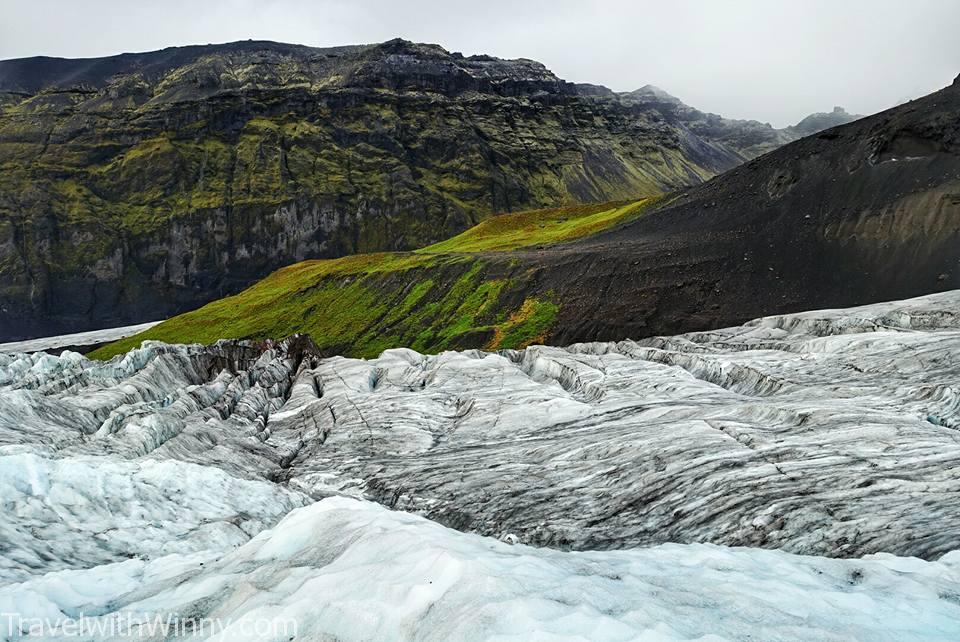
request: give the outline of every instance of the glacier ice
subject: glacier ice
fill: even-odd
[[[697,636],[829,639],[957,639],[960,631],[960,475],[960,291],[895,302],[764,318],[733,328],[669,337],[488,353],[476,350],[425,356],[407,349],[389,350],[376,359],[319,358],[308,339],[181,346],[151,342],[109,362],[92,362],[75,353],[0,354],[0,566],[0,612],[63,621],[83,613],[92,623],[123,614],[190,614],[239,624],[251,618],[295,618],[305,639],[688,639]],[[223,640],[243,638],[237,627],[218,633]]]
[[[134,557],[153,557],[176,552],[190,552],[238,545],[275,523],[292,509],[310,503],[306,497],[277,485],[236,478],[219,469],[171,460],[116,461],[111,458],[75,457],[53,459],[27,453],[5,454],[0,451],[0,490],[5,518],[0,521],[0,541],[4,542],[0,568],[0,582],[13,582],[58,569],[91,567]]]
[[[51,352],[71,347],[87,347],[112,342],[144,331],[160,323],[160,321],[154,321],[139,324],[85,332],[4,343],[0,343],[0,353],[14,353],[44,351]]]
[[[857,560],[835,560],[753,549],[670,544],[635,550],[573,553],[508,544],[448,529],[418,516],[387,509],[363,500],[334,497],[292,511],[275,526],[236,548],[212,553],[175,553],[149,560],[135,559],[78,570],[56,572],[0,589],[0,612],[17,612],[22,621],[50,621],[50,637],[57,637],[56,623],[85,615],[87,630],[110,630],[109,620],[120,615],[147,622],[153,612],[201,615],[210,640],[306,640],[630,640],[743,639],[748,632],[754,639],[879,640],[956,640],[960,615],[956,591],[960,577],[960,554],[952,553],[935,562],[880,554]],[[283,623],[270,630],[275,636],[255,635],[254,623]]]

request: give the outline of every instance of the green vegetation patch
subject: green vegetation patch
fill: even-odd
[[[209,343],[228,338],[281,338],[298,333],[308,333],[321,347],[357,341],[372,323],[388,314],[391,301],[378,292],[375,281],[381,275],[402,276],[404,271],[424,267],[435,261],[429,257],[397,253],[350,255],[339,259],[304,261],[279,270],[239,294],[216,301],[196,310],[172,318],[142,333],[105,346],[90,355],[104,360],[133,348],[148,339],[176,343]],[[411,297],[406,304],[411,305],[417,301]]]
[[[280,270],[243,292],[173,318],[135,336],[108,345],[91,354],[92,358],[106,359],[136,347],[145,339],[176,343],[210,343],[225,338],[281,339],[296,333],[308,334],[324,352],[360,357],[375,357],[388,348],[411,347],[425,353],[483,345],[493,348],[521,347],[546,336],[558,310],[555,304],[528,298],[519,309],[511,309],[502,295],[511,287],[509,280],[490,278],[483,262],[461,257],[439,257],[409,253],[354,255],[334,260],[307,261]]]
[[[558,208],[534,210],[496,216],[486,220],[459,235],[417,251],[426,254],[461,252],[508,251],[525,247],[554,244],[587,236],[633,219],[648,209],[660,197],[653,197],[639,200],[580,205]]]
[[[587,236],[637,217],[660,197],[632,201],[585,205],[508,214],[489,219],[461,235],[416,252],[359,254],[332,260],[306,261],[281,269],[244,291],[171,319],[143,333],[105,346],[90,355],[101,360],[128,351],[147,339],[175,343],[211,343],[220,339],[282,339],[295,333],[308,334],[323,352],[373,358],[387,348],[408,347],[427,353],[471,347],[520,348],[546,340],[560,307],[548,297],[525,297],[520,307],[505,302],[521,300],[524,283],[487,276],[485,264],[468,253],[484,251],[507,251],[528,246],[550,244]]]
[[[550,300],[541,300],[534,298],[527,298],[519,310],[510,315],[506,322],[498,326],[492,339],[487,347],[493,349],[520,349],[533,344],[545,342],[547,333],[552,326],[560,307]]]

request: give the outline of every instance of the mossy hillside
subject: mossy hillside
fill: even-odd
[[[555,202],[569,202],[657,192],[661,189],[654,172],[630,173],[634,163],[658,162],[655,155],[596,169],[617,176],[608,183],[592,171],[570,173],[570,167],[583,165],[583,154],[564,154],[552,159],[546,148],[557,145],[556,134],[540,133],[540,145],[525,144],[532,162],[526,164],[501,136],[511,126],[494,113],[484,115],[472,132],[463,126],[472,116],[463,106],[406,98],[414,103],[400,108],[398,97],[378,93],[361,104],[330,112],[326,121],[294,111],[276,114],[277,104],[252,100],[244,108],[253,114],[245,120],[225,123],[223,112],[192,122],[182,113],[171,120],[188,120],[173,129],[124,131],[125,121],[144,109],[135,110],[126,118],[106,118],[98,114],[82,114],[89,126],[77,129],[75,136],[46,143],[48,130],[60,127],[60,119],[79,117],[70,110],[0,116],[0,166],[16,170],[3,181],[12,189],[29,184],[49,183],[54,193],[66,194],[65,181],[79,187],[65,203],[56,199],[46,207],[12,207],[10,217],[28,219],[42,210],[56,216],[78,210],[96,211],[99,220],[126,234],[149,232],[165,220],[203,210],[252,203],[270,207],[299,198],[354,207],[359,198],[372,210],[391,211],[394,218],[416,217],[425,223],[407,237],[413,245],[436,240],[434,235],[452,234],[495,213]],[[531,138],[536,137],[546,122],[525,124]],[[139,211],[145,206],[156,212],[151,225]]]
[[[500,216],[474,227],[446,253],[434,247],[422,252],[363,254],[332,260],[305,261],[283,268],[243,292],[173,318],[145,332],[101,348],[91,356],[104,359],[128,351],[147,339],[176,343],[210,343],[222,338],[279,339],[298,333],[308,334],[323,351],[367,358],[393,347],[410,347],[426,353],[461,347],[516,348],[545,341],[560,308],[549,292],[533,296],[525,294],[524,273],[491,274],[482,258],[471,257],[468,252],[508,250],[530,244],[547,245],[593,234],[636,216],[651,205],[651,198],[634,201],[548,209]]]
[[[0,289],[0,335],[52,334],[173,315],[243,288],[281,266],[309,257],[335,257],[350,253],[412,250],[452,237],[495,214],[572,203],[630,199],[696,183],[715,172],[716,154],[697,156],[658,114],[616,99],[602,100],[567,91],[550,74],[533,83],[528,68],[502,85],[470,80],[470,75],[422,76],[418,63],[400,70],[394,48],[319,56],[271,48],[206,54],[168,69],[125,67],[103,78],[103,86],[41,88],[5,96],[0,115],[0,220],[13,224],[18,256],[5,263]],[[469,61],[413,45],[409,55],[447,60],[454,68]]]
[[[9,152],[0,183],[0,191],[11,196],[11,202],[0,202],[0,217],[10,218],[20,229],[19,236],[39,249],[29,252],[35,272],[42,269],[56,279],[82,275],[89,266],[114,254],[118,249],[138,245],[145,236],[163,242],[172,222],[241,207],[247,212],[272,212],[290,202],[317,203],[340,214],[346,225],[330,252],[371,252],[422,245],[465,228],[490,216],[497,209],[527,202],[571,201],[575,198],[546,164],[541,174],[528,176],[490,167],[481,145],[465,143],[456,155],[445,157],[442,134],[427,115],[396,116],[395,105],[386,104],[373,109],[369,104],[357,109],[356,120],[340,112],[334,119],[346,134],[290,114],[250,118],[235,135],[214,130],[210,120],[198,121],[196,126],[145,138],[128,147],[107,140],[89,144],[72,140],[31,159],[20,143],[3,143],[0,125],[0,159]],[[406,162],[384,141],[385,131],[420,128],[425,137],[407,143],[415,163]],[[101,242],[59,250],[56,238],[71,238],[71,228],[94,229]],[[37,226],[46,217],[63,233],[47,239],[47,225]],[[245,229],[225,230],[225,238],[242,238]],[[373,113],[394,115],[376,122]],[[357,128],[357,121],[371,126]]]
[[[167,321],[139,335],[105,346],[90,356],[106,359],[131,349],[147,339],[175,342],[210,343],[222,338],[279,339],[301,332],[310,336],[321,350],[329,353],[371,358],[392,347],[408,346],[429,354],[479,343],[490,348],[518,348],[546,335],[558,308],[550,301],[529,298],[516,310],[509,307],[511,298],[502,296],[510,286],[509,280],[487,276],[483,261],[398,254],[363,255],[299,264],[279,271],[245,291]]]
[[[638,217],[660,198],[652,197],[633,201],[598,203],[506,214],[490,218],[459,235],[417,251],[429,254],[459,252],[505,251],[527,247],[553,244],[587,236]]]

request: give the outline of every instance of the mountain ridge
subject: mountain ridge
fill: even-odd
[[[397,39],[383,43],[323,49],[258,41],[181,48],[76,61],[38,58],[0,62],[0,295],[0,337],[5,340],[130,324],[170,316],[239,290],[281,266],[302,260],[376,251],[410,250],[448,238],[499,212],[645,197],[698,184],[784,142],[784,135],[766,126],[709,116],[690,108],[563,81],[537,61],[454,54],[440,47]]]
[[[836,308],[960,288],[960,85],[953,85],[926,97],[792,143],[697,186],[661,199],[636,215],[574,240],[493,251],[489,242],[465,254],[463,242],[447,247],[447,258],[430,263],[423,253],[388,256],[389,264],[368,256],[369,264],[332,272],[321,262],[290,266],[233,298],[214,303],[94,353],[102,358],[127,350],[145,339],[204,343],[213,338],[281,338],[310,328],[314,307],[296,308],[316,294],[316,309],[344,309],[338,293],[349,285],[352,299],[373,301],[403,311],[403,318],[423,312],[422,335],[413,334],[391,317],[363,311],[337,318],[335,333],[325,329],[313,339],[332,355],[375,356],[378,350],[405,346],[420,350],[521,347],[530,342],[564,345],[586,341],[614,341],[732,326],[752,318],[806,309]],[[458,307],[445,304],[442,294],[457,286],[485,294]],[[239,309],[243,327],[230,323]]]

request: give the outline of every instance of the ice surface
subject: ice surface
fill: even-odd
[[[103,365],[76,355],[0,355],[0,444],[43,445],[52,457],[114,455],[125,460],[142,457],[210,465],[246,479],[279,481],[315,499],[339,493],[422,514],[456,529],[566,549],[604,549],[672,542],[759,546],[806,554],[849,556],[885,552],[931,559],[956,548],[960,537],[960,435],[960,324],[960,295],[950,293],[902,302],[765,319],[740,327],[676,337],[487,353],[476,351],[425,356],[409,350],[389,350],[377,359],[316,358],[288,346],[169,346],[153,343]]]
[[[956,590],[960,581],[960,555],[953,553],[934,563],[879,554],[862,560],[833,560],[755,549],[669,544],[639,550],[573,553],[511,545],[448,529],[421,517],[346,498],[331,498],[291,512],[275,527],[234,550],[208,555],[175,554],[150,561],[131,560],[80,571],[62,571],[0,589],[0,612],[17,611],[23,620],[64,620],[86,614],[89,630],[109,630],[110,619],[125,616],[147,621],[157,613],[174,613],[208,620],[206,635],[215,640],[356,640],[637,640],[742,639],[747,633],[760,640],[953,640],[960,631],[960,607]],[[254,623],[274,622],[273,635],[252,635]]]
[[[50,460],[33,454],[4,454],[0,449],[0,499],[4,507],[0,528],[3,555],[0,559],[0,582],[18,581],[40,573],[63,568],[86,568],[133,557],[153,557],[170,553],[222,549],[245,543],[250,537],[271,526],[292,509],[308,503],[307,499],[278,485],[235,478],[216,468],[174,461],[118,461],[104,457],[71,457]]]
[[[46,351],[51,352],[70,347],[93,346],[122,339],[144,331],[160,323],[160,320],[135,325],[118,327],[50,337],[46,337],[14,342],[0,343],[0,353],[9,353]]]
[[[389,350],[376,359],[318,358],[303,340],[264,345],[224,342],[209,347],[150,344],[103,364],[75,354],[0,354],[0,611],[19,619],[88,617],[99,623],[121,615],[203,617],[234,624],[219,640],[244,639],[244,623],[296,620],[298,639],[698,639],[703,636],[739,639],[960,639],[960,556],[960,465],[960,291],[906,301],[761,319],[735,328],[672,337],[488,353],[473,351],[427,356],[408,350]]]

